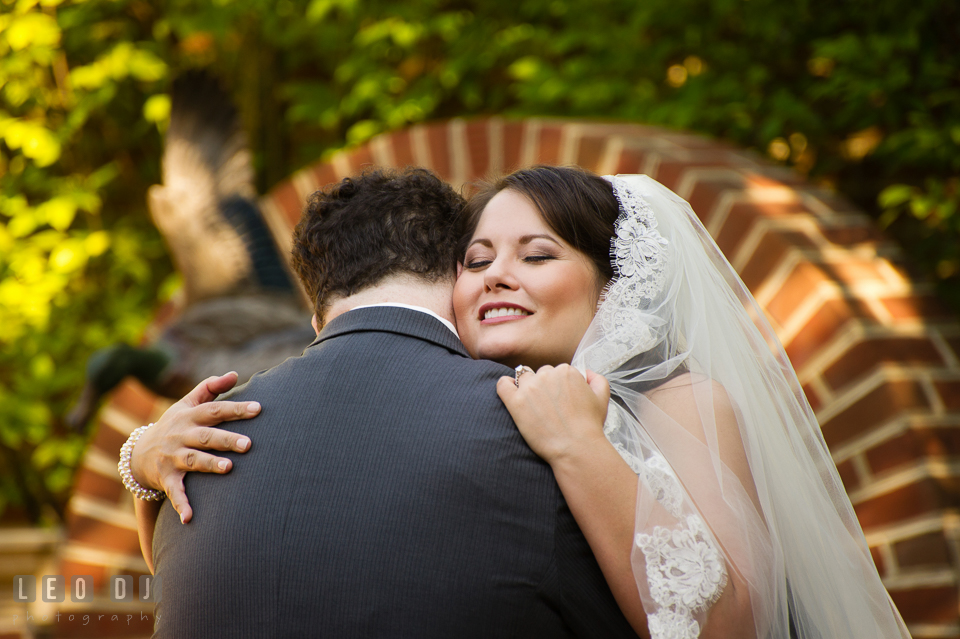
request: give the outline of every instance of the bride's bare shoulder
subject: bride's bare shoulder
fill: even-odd
[[[675,401],[684,397],[691,398],[700,393],[708,392],[714,397],[714,401],[730,403],[730,399],[723,385],[708,376],[698,373],[682,372],[666,380],[662,383],[648,390],[644,394],[655,403],[662,401]]]
[[[738,411],[722,384],[707,376],[688,372],[677,375],[644,394],[659,410],[703,443],[716,442],[722,459],[737,475],[750,494],[756,499],[739,425]]]
[[[704,411],[709,405],[711,414],[710,418],[721,430],[730,425],[735,431],[737,422],[733,404],[723,385],[708,376],[696,373],[685,372],[674,376],[644,393],[647,399],[679,423],[686,426],[688,430],[699,430],[703,427]]]

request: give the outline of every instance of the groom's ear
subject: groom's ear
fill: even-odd
[[[463,265],[462,263],[458,261],[457,264],[456,273],[456,277],[459,278],[461,274],[463,269]]]
[[[320,330],[319,326],[318,318],[315,312],[312,316],[311,320],[311,324],[317,335],[319,335]]]

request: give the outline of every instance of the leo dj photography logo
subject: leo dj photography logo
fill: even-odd
[[[19,603],[32,603],[37,601],[38,593],[41,602],[50,603],[63,603],[69,594],[71,602],[93,602],[94,586],[93,577],[89,575],[71,575],[69,590],[64,575],[43,575],[38,584],[36,575],[15,575],[13,582],[13,599]],[[130,575],[117,575],[110,577],[107,585],[111,602],[125,602],[158,603],[161,597],[161,580],[151,575],[143,575],[139,577],[138,590],[134,590],[134,577]]]

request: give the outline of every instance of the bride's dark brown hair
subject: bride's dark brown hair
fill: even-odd
[[[484,208],[497,193],[509,189],[527,197],[541,215],[545,223],[567,243],[591,259],[605,283],[613,277],[611,262],[611,239],[615,233],[615,223],[619,213],[619,205],[610,183],[597,175],[577,167],[539,165],[519,170],[493,181],[478,184],[478,190],[468,201],[463,214],[462,239],[458,248],[458,257],[462,261],[468,244],[476,229]]]

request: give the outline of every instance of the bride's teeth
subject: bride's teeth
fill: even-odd
[[[488,319],[507,316],[525,316],[530,314],[524,310],[513,308],[497,308],[495,309],[491,309],[485,312],[484,319]]]

